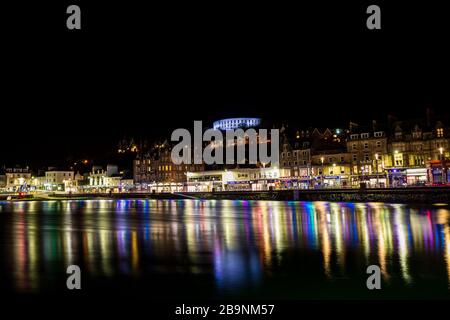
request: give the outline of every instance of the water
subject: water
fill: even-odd
[[[92,293],[147,296],[151,298],[267,298],[280,299],[317,298],[360,298],[369,297],[390,298],[450,298],[450,212],[446,206],[414,207],[406,205],[374,203],[366,204],[311,202],[162,200],[90,200],[82,201],[0,202],[0,290],[13,294],[31,293],[46,294],[66,291],[67,265],[78,264],[82,271],[82,291]],[[372,264],[380,265],[382,275],[382,290],[375,292],[366,288],[366,267]]]

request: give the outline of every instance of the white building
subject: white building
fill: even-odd
[[[240,128],[244,128],[255,127],[259,126],[261,123],[261,119],[259,118],[227,118],[229,119],[224,119],[216,121],[213,124],[213,128],[217,130],[232,130]]]
[[[32,181],[32,174],[30,168],[9,168],[5,170],[6,182],[6,187],[7,191],[11,191],[15,192],[22,191],[27,191]]]
[[[92,191],[107,192],[119,192],[122,186],[121,184],[122,176],[118,171],[118,167],[115,165],[108,165],[105,171],[102,167],[94,166],[92,170],[89,176],[89,187]]]
[[[45,190],[60,191],[73,191],[72,189],[76,187],[75,179],[73,171],[59,170],[50,170],[45,172],[45,179],[44,188]]]
[[[250,190],[254,191],[261,190],[268,190],[272,188],[276,188],[279,183],[279,179],[282,173],[280,169],[276,167],[273,168],[270,167],[266,168],[238,169],[196,172],[187,172],[187,191],[192,192],[230,191],[243,190]]]

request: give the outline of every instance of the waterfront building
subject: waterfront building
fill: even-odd
[[[310,188],[335,187],[347,187],[349,184],[350,168],[350,159],[348,154],[345,149],[345,131],[341,129],[331,129],[327,128],[321,130],[317,128],[292,132],[291,133],[287,127],[283,127],[283,139],[281,144],[280,157],[280,166],[287,175],[280,177],[282,188],[306,189]]]
[[[311,156],[311,170],[313,178],[312,186],[316,188],[318,187],[329,188],[346,188],[351,186],[350,175],[351,177],[351,161],[350,154],[340,149],[335,150],[317,151]]]
[[[283,134],[281,143],[280,158],[280,168],[284,169],[280,179],[284,188],[293,188],[306,189],[311,187],[313,177],[311,163],[311,156],[310,135],[308,130],[304,131],[296,131],[294,135],[289,133],[288,130],[283,130]]]
[[[165,142],[155,144],[153,148],[145,154],[140,155],[133,161],[133,177],[134,181],[140,190],[146,190],[158,192],[167,192],[182,191],[185,189],[187,178],[186,174],[188,171],[193,172],[204,171],[204,164],[184,164],[176,165],[172,162],[171,155],[172,145],[166,141]]]
[[[363,127],[353,124],[351,126],[346,141],[347,152],[351,155],[351,177],[350,185],[357,187],[363,184],[367,187],[383,187],[387,186],[387,178],[385,170],[386,160],[388,149],[388,139],[385,131],[380,128],[374,120],[371,128]]]
[[[88,177],[90,185],[86,186],[89,191],[108,192],[120,192],[122,176],[118,171],[118,167],[115,165],[107,165],[106,170],[99,166],[93,166],[92,170]]]
[[[393,123],[393,128],[389,143],[388,154],[386,158],[386,170],[388,171],[389,185],[394,187],[399,186],[413,185],[438,184],[447,183],[446,172],[446,161],[449,157],[449,129],[445,127],[441,121],[432,121],[429,118],[425,121],[421,120],[413,121],[397,121]]]
[[[27,167],[24,168],[20,167],[13,168],[8,168],[5,170],[6,182],[6,190],[13,192],[24,192],[29,190],[32,182],[32,174],[31,170]]]
[[[284,174],[282,169],[275,167],[269,167],[265,168],[242,168],[196,172],[187,172],[187,192],[203,192],[226,191],[258,191],[276,189],[281,188],[280,181],[280,177]]]
[[[51,169],[45,172],[45,180],[41,177],[36,178],[36,183],[38,188],[40,187],[43,180],[44,180],[43,189],[50,191],[66,191],[70,192],[75,190],[76,185],[73,171],[67,170]]]

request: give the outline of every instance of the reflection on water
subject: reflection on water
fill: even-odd
[[[366,277],[365,268],[372,263],[380,266],[384,285],[413,288],[429,281],[445,284],[447,292],[450,281],[450,240],[449,211],[441,207],[413,208],[405,205],[373,203],[364,204],[312,202],[225,201],[175,200],[89,200],[80,201],[0,202],[0,238],[2,285],[15,292],[39,292],[56,284],[65,274],[65,267],[71,264],[78,264],[88,279],[114,279],[119,276],[131,279],[154,281],[160,276],[196,279],[195,276],[205,276],[197,281],[211,282],[216,293],[255,289],[261,292],[278,289],[275,283],[282,283],[286,291],[303,290],[297,285],[313,278],[325,290],[338,280]]]

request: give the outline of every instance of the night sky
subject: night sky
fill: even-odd
[[[382,10],[382,30],[368,31],[365,26],[367,3],[350,4],[345,1],[304,4],[298,7],[274,4],[251,6],[217,4],[213,5],[182,5],[171,4],[145,7],[130,2],[56,1],[44,4],[28,3],[7,7],[5,49],[2,91],[2,126],[0,164],[46,164],[59,163],[68,157],[92,157],[116,148],[117,140],[125,136],[156,138],[165,135],[169,137],[172,128],[192,126],[192,120],[202,120],[208,124],[219,118],[241,116],[260,116],[266,119],[286,121],[296,126],[333,127],[347,125],[349,121],[362,122],[374,119],[385,120],[388,113],[396,114],[400,118],[422,117],[426,106],[434,107],[436,113],[445,113],[448,108],[449,69],[448,28],[444,11],[429,3],[411,5],[377,2]],[[65,30],[65,8],[72,3],[80,4],[82,12],[82,32]]]

